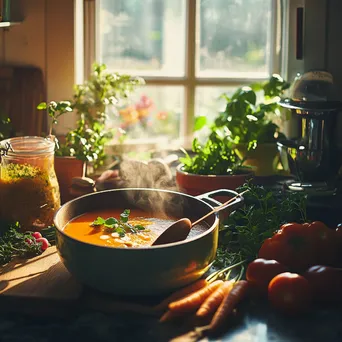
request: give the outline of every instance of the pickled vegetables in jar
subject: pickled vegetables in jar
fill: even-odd
[[[40,137],[26,136],[7,139],[0,142],[1,150],[0,187],[0,219],[10,222],[19,222],[23,230],[33,230],[38,231],[48,226],[53,224],[53,218],[55,213],[60,206],[60,196],[58,183],[54,168],[54,157],[55,143],[51,140]]]

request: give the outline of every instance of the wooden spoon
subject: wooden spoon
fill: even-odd
[[[245,190],[236,196],[216,207],[211,211],[199,219],[192,223],[188,218],[184,218],[180,219],[172,224],[162,233],[159,236],[152,244],[152,246],[164,244],[181,241],[186,239],[192,227],[199,223],[206,218],[214,213],[218,212],[226,207],[230,203],[243,194],[249,190]]]

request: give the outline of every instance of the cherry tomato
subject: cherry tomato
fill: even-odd
[[[36,239],[43,237],[42,236],[40,232],[34,232],[30,234]]]
[[[40,238],[36,239],[37,244],[38,243],[41,243],[41,250],[44,251],[45,251],[50,245],[47,239],[45,238]]]
[[[295,314],[300,313],[306,311],[309,307],[312,299],[311,290],[309,283],[307,279],[300,275],[295,273],[286,272],[278,275],[273,278],[269,284],[268,289],[268,298],[273,307],[282,312],[288,314]]]
[[[328,228],[323,222],[317,221],[313,221],[307,229],[309,233],[316,252],[316,260],[315,264],[328,265],[335,265],[338,257],[338,243],[337,234],[335,230]]]
[[[316,265],[309,268],[303,275],[308,281],[312,290],[314,297],[315,301],[322,302],[334,302],[342,299],[342,270],[335,268],[327,266],[320,265]]]
[[[269,282],[277,275],[287,271],[286,267],[275,260],[269,260],[258,258],[250,263],[247,268],[246,274],[246,278],[252,286],[258,293],[267,294],[267,290]]]

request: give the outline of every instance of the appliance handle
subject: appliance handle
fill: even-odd
[[[223,209],[229,208],[233,211],[239,208],[243,205],[244,201],[244,199],[242,196],[238,196],[240,194],[237,192],[232,190],[224,189],[219,189],[217,190],[212,191],[196,196],[195,197],[195,198],[200,199],[206,202],[214,207],[219,206],[222,204],[221,202],[216,200],[211,197],[216,196],[228,196],[233,197],[237,196],[236,199],[232,202],[231,202],[224,207],[220,208]]]

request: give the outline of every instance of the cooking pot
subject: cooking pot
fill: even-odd
[[[156,246],[132,248],[121,248],[101,246],[80,241],[65,234],[63,230],[66,224],[74,218],[88,212],[104,209],[141,209],[146,211],[158,213],[162,210],[165,214],[178,218],[187,217],[193,222],[211,211],[219,202],[210,197],[224,194],[232,197],[237,195],[236,191],[222,189],[206,193],[195,197],[177,192],[165,190],[140,188],[126,188],[102,191],[88,194],[65,203],[56,213],[54,219],[56,230],[56,244],[59,255],[62,261],[71,274],[83,284],[100,291],[118,295],[161,295],[186,285],[198,279],[211,267],[216,255],[218,241],[219,217],[217,213],[209,216],[205,221],[208,227],[204,232],[179,242]],[[231,211],[242,205],[244,199],[240,196],[227,205]]]

